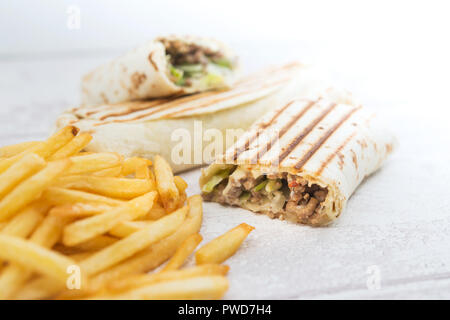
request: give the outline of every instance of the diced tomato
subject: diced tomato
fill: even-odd
[[[293,188],[299,186],[299,185],[296,181],[292,181],[287,185],[291,188]]]

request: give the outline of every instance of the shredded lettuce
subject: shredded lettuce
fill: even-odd
[[[270,180],[265,180],[263,181],[256,186],[255,186],[253,190],[256,192],[260,191],[261,190],[266,186],[269,181]]]
[[[232,64],[228,59],[224,58],[218,58],[220,59],[216,59],[212,60],[212,63],[216,64],[216,65],[230,69],[232,69]]]
[[[180,69],[173,66],[170,66],[170,74],[174,77],[174,81],[177,85],[179,81],[185,80],[183,79],[184,73],[184,71]]]
[[[230,174],[231,168],[227,168],[229,169],[224,169],[220,171],[212,177],[211,178],[203,187],[202,190],[203,192],[208,193],[212,192],[215,187],[222,181],[227,178]]]
[[[181,65],[178,65],[177,68],[187,73],[200,73],[204,71],[204,67],[200,64],[185,64]]]
[[[282,185],[281,181],[272,179],[271,178],[265,187],[265,190],[270,193],[271,192],[275,191],[281,188],[282,186]]]

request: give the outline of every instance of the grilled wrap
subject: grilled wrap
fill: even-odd
[[[205,157],[201,154],[211,142],[205,141],[195,150],[197,138],[193,131],[200,126],[205,136],[208,129],[220,130],[223,148],[217,152],[222,153],[237,140],[226,139],[226,129],[236,129],[235,133],[242,134],[256,119],[282,102],[291,99],[295,96],[311,94],[324,88],[318,83],[312,85],[314,76],[310,69],[298,63],[292,63],[279,67],[272,67],[240,79],[229,90],[219,91],[211,91],[175,98],[158,99],[114,104],[104,104],[96,106],[86,106],[75,108],[64,113],[57,119],[57,129],[70,124],[92,133],[93,139],[86,151],[104,151],[119,152],[127,157],[138,156],[152,159],[155,154],[160,154],[168,160],[175,172],[178,172],[212,162],[216,154]],[[191,140],[184,142],[171,137],[175,130],[183,130]],[[189,158],[179,159],[177,147],[188,147]]]
[[[200,182],[204,199],[230,205],[242,207],[255,212],[264,213],[271,217],[314,226],[325,225],[337,218],[344,209],[349,198],[363,179],[379,168],[393,148],[394,138],[388,133],[375,115],[360,106],[341,103],[329,98],[320,97],[316,99],[296,99],[284,104],[275,111],[270,112],[257,122],[240,139],[212,164],[202,171]]]
[[[117,103],[127,101],[160,97],[205,91],[207,90],[228,87],[233,81],[237,67],[237,59],[230,49],[216,40],[185,36],[186,37],[171,36],[158,38],[143,45],[106,64],[99,67],[82,78],[82,104],[87,105],[94,105],[108,103]]]

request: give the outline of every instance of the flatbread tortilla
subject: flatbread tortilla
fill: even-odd
[[[227,46],[215,40],[188,36],[183,37],[175,36],[157,38],[97,68],[82,78],[82,105],[93,105],[115,103],[143,99],[163,97],[206,91],[211,89],[226,88],[230,86],[235,78],[238,67],[237,58]]]
[[[203,196],[207,200],[242,207],[255,212],[264,213],[273,218],[285,219],[293,222],[314,225],[325,225],[336,219],[343,211],[349,198],[362,180],[380,167],[388,155],[392,152],[395,140],[385,129],[377,116],[359,105],[338,102],[333,98],[321,96],[315,99],[296,99],[285,103],[259,120],[231,147],[211,165],[203,170],[200,180]]]
[[[105,151],[118,152],[128,157],[137,156],[151,158],[156,154],[160,154],[168,160],[176,173],[211,162],[217,154],[206,155],[202,153],[211,144],[200,136],[200,147],[195,132],[199,125],[205,137],[209,129],[219,133],[222,148],[216,152],[221,154],[237,140],[227,139],[227,130],[233,130],[237,137],[250,127],[255,120],[281,103],[299,95],[304,96],[322,90],[325,86],[311,81],[312,76],[308,68],[298,63],[292,63],[279,67],[272,67],[240,79],[228,90],[205,92],[176,98],[160,99],[113,104],[103,104],[95,106],[84,106],[68,110],[57,119],[57,129],[70,124],[93,134],[93,139],[86,151]],[[193,140],[183,142],[177,133],[184,133]],[[346,101],[352,97],[345,93],[337,93]],[[186,152],[180,160],[180,148],[187,148]],[[329,94],[333,94],[333,90],[329,90]]]

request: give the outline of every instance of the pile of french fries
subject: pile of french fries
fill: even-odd
[[[21,143],[0,148],[0,299],[221,299],[229,287],[226,275],[229,268],[222,263],[236,251],[253,228],[243,223],[200,248],[195,254],[196,266],[183,267],[202,240],[199,232],[202,222],[202,201],[199,195],[186,197],[187,184],[180,176],[174,176],[169,165],[163,158],[156,156],[153,162],[140,158],[125,158],[115,153],[92,153],[83,151],[92,139],[91,135],[69,126],[56,133],[45,141]]]

